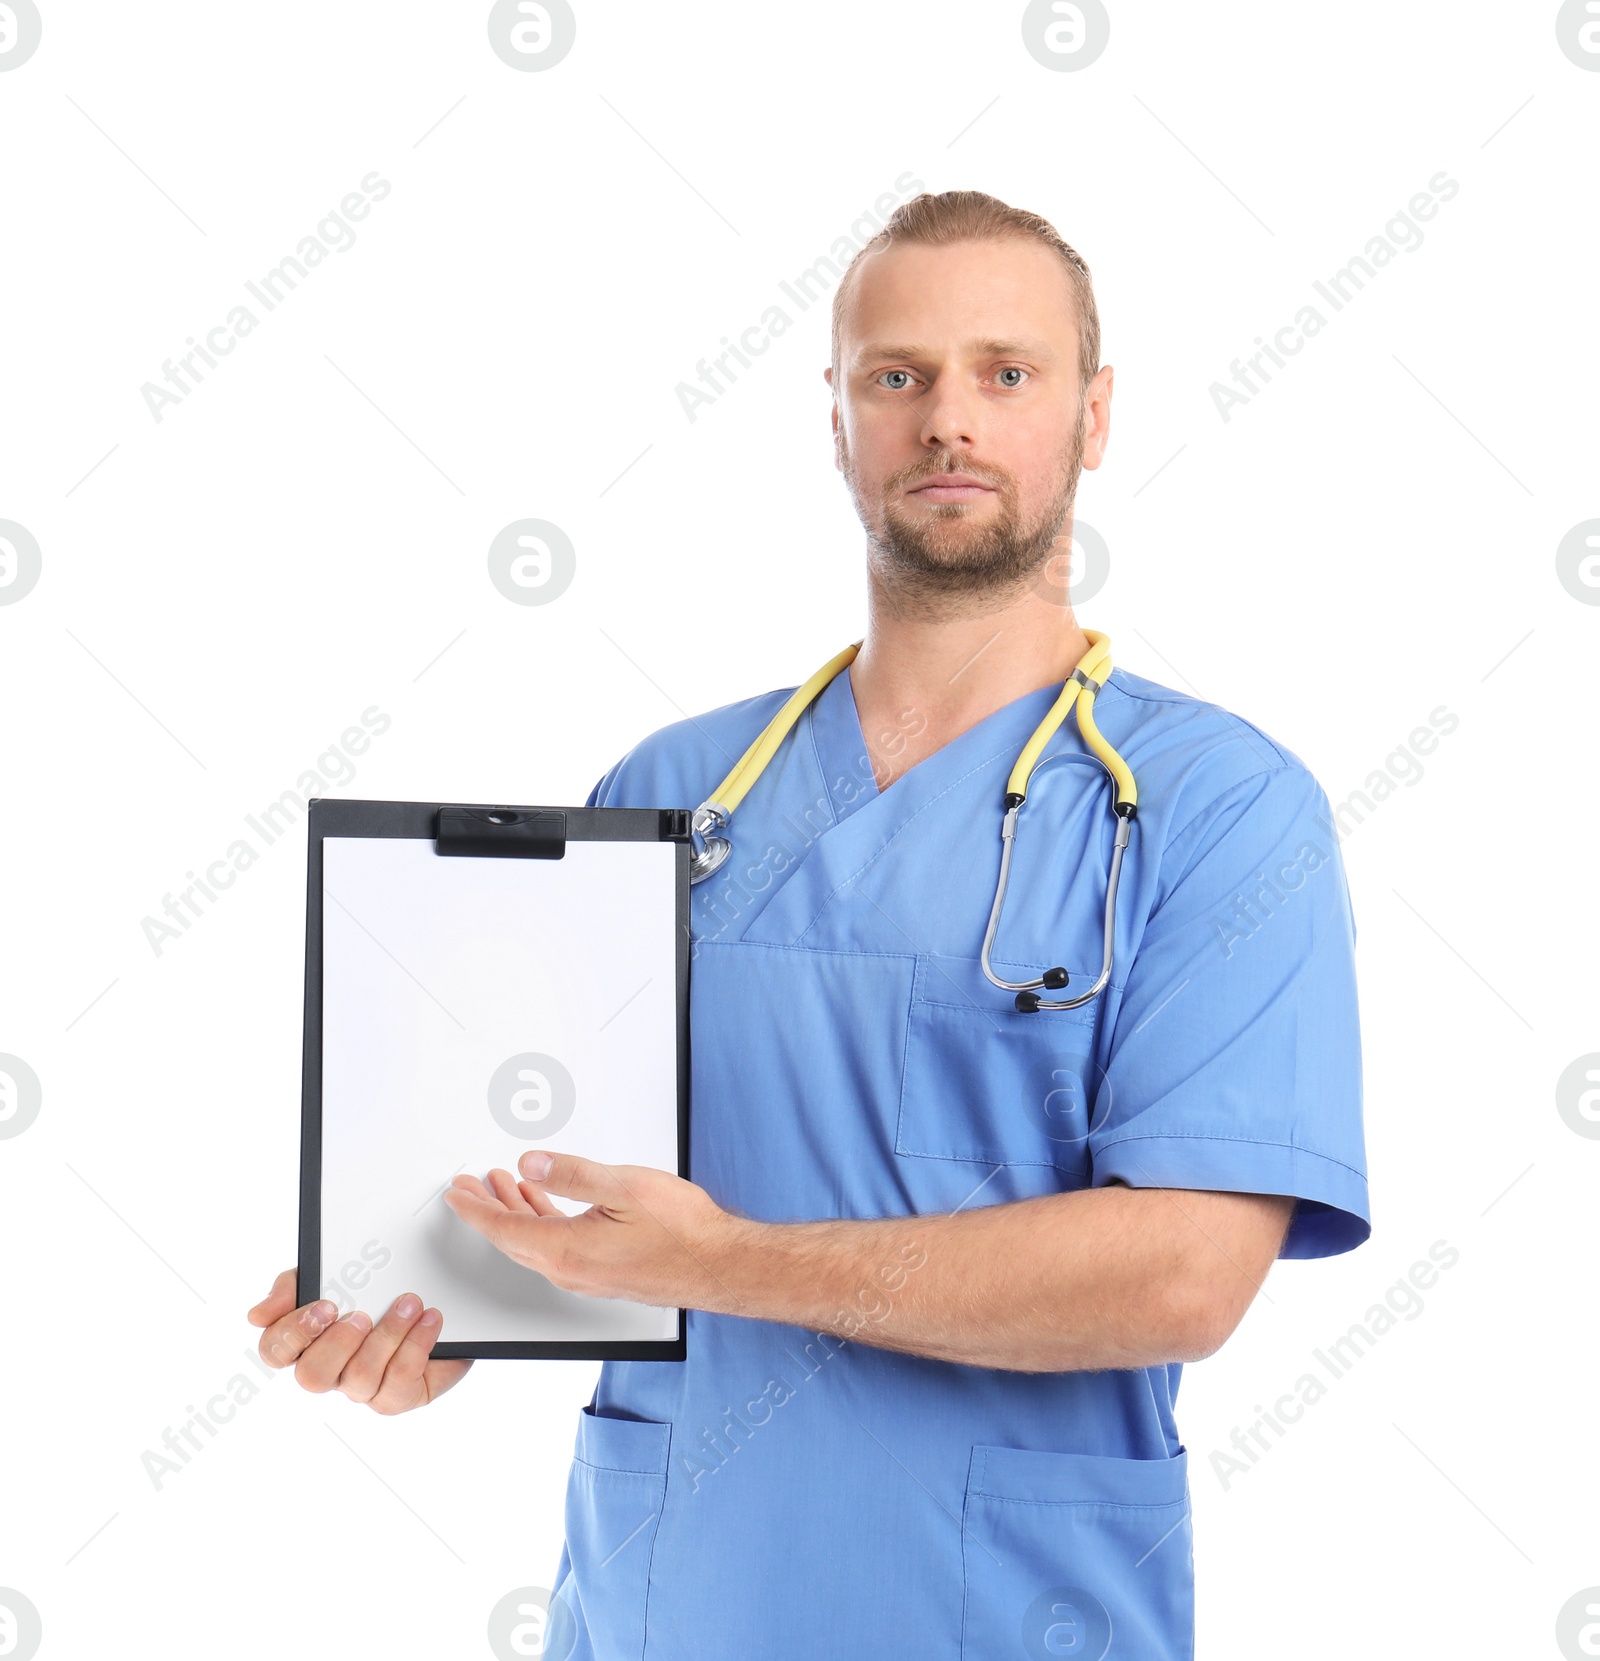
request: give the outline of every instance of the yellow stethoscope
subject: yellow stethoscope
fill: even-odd
[[[1092,713],[1095,696],[1112,673],[1110,641],[1102,632],[1084,630],[1091,645],[1064,683],[1061,693],[1018,756],[1007,782],[1001,831],[1003,846],[997,885],[980,956],[983,974],[997,987],[1016,993],[1015,1006],[1020,1012],[1075,1008],[1090,1001],[1108,985],[1112,969],[1116,898],[1122,862],[1136,814],[1137,788],[1131,769],[1098,730]],[[1104,909],[1103,963],[1099,974],[1090,989],[1072,999],[1043,1000],[1036,989],[1060,990],[1069,983],[1066,969],[1054,966],[1035,979],[1012,983],[993,973],[989,955],[1000,924],[1018,820],[1036,760],[1071,709],[1083,740],[1111,777],[1116,828]],[[793,693],[741,757],[714,793],[694,811],[690,827],[700,846],[690,864],[690,883],[698,883],[716,872],[731,851],[729,839],[710,833],[724,828],[804,710],[857,655],[860,640],[837,654]]]

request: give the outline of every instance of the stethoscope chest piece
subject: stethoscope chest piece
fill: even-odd
[[[714,830],[724,828],[728,825],[728,813],[716,803],[706,802],[695,810],[691,818],[692,847],[697,839],[701,850],[692,855],[689,868],[691,884],[698,883],[715,873],[725,861],[731,851],[731,843],[728,838],[709,834]]]

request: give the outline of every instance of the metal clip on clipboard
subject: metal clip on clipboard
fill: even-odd
[[[434,850],[440,855],[490,856],[559,859],[566,855],[567,817],[563,810],[443,805],[438,811]],[[687,842],[690,837],[690,815],[687,809],[660,809],[660,839]]]

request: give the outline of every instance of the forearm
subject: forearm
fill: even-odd
[[[714,1311],[787,1323],[884,1348],[977,1366],[1033,1372],[1140,1367],[1209,1353],[1214,1307],[1200,1272],[1200,1234],[1179,1203],[1198,1196],[1109,1186],[947,1214],[871,1220],[774,1224],[733,1217],[715,1269]]]

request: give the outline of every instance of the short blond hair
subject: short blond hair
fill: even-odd
[[[908,243],[940,246],[964,242],[995,240],[1033,240],[1056,251],[1065,265],[1077,316],[1080,384],[1085,389],[1100,367],[1100,328],[1089,268],[1084,260],[1041,215],[1011,206],[986,193],[973,190],[955,190],[936,194],[923,192],[899,206],[881,228],[853,257],[835,292],[832,305],[832,360],[837,377],[842,316],[852,273],[864,256],[884,247]]]

